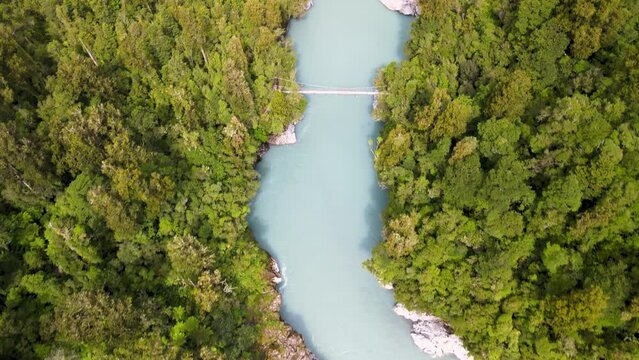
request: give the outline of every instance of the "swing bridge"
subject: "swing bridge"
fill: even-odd
[[[357,96],[361,95],[366,96],[376,96],[382,93],[372,86],[366,87],[334,87],[304,83],[279,78],[275,78],[276,85],[274,87],[275,90],[286,94],[297,93],[307,95],[327,95],[350,96]],[[281,83],[290,84],[288,87],[286,85],[282,85]]]

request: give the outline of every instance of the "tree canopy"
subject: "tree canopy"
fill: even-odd
[[[374,114],[386,124],[376,152],[376,165],[382,183],[389,188],[389,205],[385,215],[384,239],[367,265],[385,282],[394,283],[397,300],[414,309],[431,312],[447,321],[478,359],[635,359],[639,357],[639,108],[639,3],[629,0],[517,0],[441,0],[421,1],[422,15],[414,23],[405,61],[386,66],[377,77],[377,86],[384,90]]]
[[[254,168],[261,143],[301,116],[306,103],[300,95],[271,92],[274,77],[293,78],[296,59],[284,34],[288,20],[303,13],[305,0],[238,1],[182,1],[0,0],[0,313],[0,359],[58,358],[251,359],[282,357],[281,337],[289,330],[270,307],[276,298],[268,273],[270,260],[252,238],[247,225],[248,206],[258,187],[258,175]]]

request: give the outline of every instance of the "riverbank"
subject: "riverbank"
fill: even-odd
[[[416,346],[424,352],[436,358],[450,355],[454,355],[460,360],[473,360],[473,358],[465,348],[461,339],[454,334],[450,326],[441,319],[428,313],[424,313],[408,310],[405,305],[398,303],[393,309],[396,314],[412,322],[412,329],[411,336]],[[421,10],[417,0],[380,0],[389,10],[396,11],[409,16],[420,16]],[[394,290],[393,284],[380,282],[379,283],[381,287],[387,290]],[[373,106],[373,110],[377,107],[379,99],[376,96]],[[382,88],[377,90],[381,92]]]
[[[276,343],[281,345],[281,348],[269,349],[265,349],[266,353],[267,359],[278,360],[317,360],[317,358],[307,347],[303,336],[284,320],[281,315],[282,295],[278,289],[278,286],[281,282],[283,278],[276,260],[266,249],[262,248],[263,251],[267,253],[270,260],[270,269],[265,272],[265,277],[269,284],[266,295],[272,299],[265,310],[273,313],[279,320],[282,326],[276,327],[270,327],[265,329],[262,334],[265,343]],[[271,146],[293,145],[297,142],[295,131],[295,127],[304,117],[291,122],[281,134],[271,136],[268,141],[264,143],[260,146],[255,164],[256,166],[268,152]],[[308,0],[304,8],[305,12],[300,16],[303,17],[312,8],[314,4],[313,0]],[[288,29],[290,25],[290,21],[286,28]],[[288,32],[284,36],[288,36]]]
[[[269,254],[271,269],[266,272],[266,279],[270,282],[269,292],[266,296],[271,296],[273,300],[271,301],[267,310],[276,315],[280,320],[283,326],[275,328],[267,328],[263,334],[268,343],[277,343],[281,345],[281,348],[267,350],[267,358],[277,360],[318,360],[315,356],[306,346],[303,336],[297,332],[281,318],[280,313],[282,302],[282,296],[276,287],[282,282],[282,275],[275,259]]]

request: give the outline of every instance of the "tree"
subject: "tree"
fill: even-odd
[[[599,321],[603,315],[604,310],[606,309],[608,300],[602,290],[598,287],[594,287],[589,289],[575,291],[566,296],[549,299],[544,304],[548,318],[548,322],[556,335],[571,335],[579,331],[588,330],[596,332],[599,325]]]
[[[430,134],[432,139],[435,140],[444,137],[449,137],[454,138],[464,133],[468,124],[476,115],[476,110],[473,106],[472,101],[469,97],[462,96],[453,100],[447,105],[445,109],[437,119],[435,124]]]
[[[532,81],[529,74],[525,71],[521,70],[515,70],[506,81],[501,84],[500,88],[493,97],[487,110],[489,115],[497,117],[517,118],[523,115],[532,98],[531,92],[532,88]]]
[[[417,216],[415,214],[412,216],[403,215],[399,218],[391,220],[387,228],[384,229],[384,245],[388,253],[393,257],[399,257],[408,255],[412,253],[418,244],[419,240],[415,229],[417,225],[416,220]]]

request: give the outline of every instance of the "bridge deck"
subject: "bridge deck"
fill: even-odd
[[[311,95],[340,95],[344,96],[349,95],[365,95],[374,96],[379,94],[379,91],[371,91],[349,90],[301,90],[297,91],[283,90],[282,92],[287,94],[291,93],[295,93]]]

